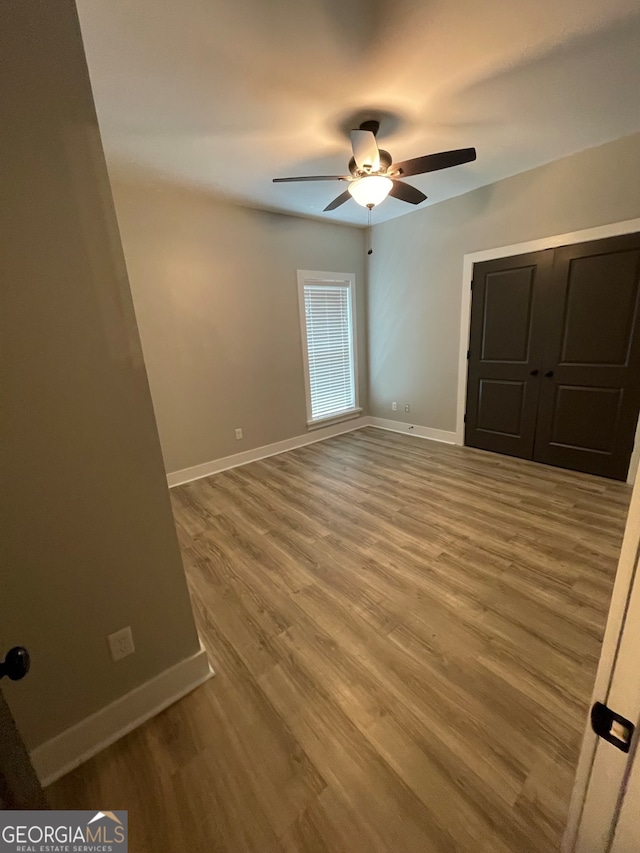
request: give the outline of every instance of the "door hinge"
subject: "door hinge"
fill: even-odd
[[[473,290],[474,283],[473,278],[470,283],[470,289]]]
[[[629,753],[635,727],[633,723],[613,711],[602,703],[596,702],[592,707],[590,716],[592,729],[597,735],[610,743],[625,753]]]
[[[467,355],[466,357],[468,361],[470,358],[470,350],[467,350]]]
[[[466,412],[463,417],[463,423],[465,423],[465,425],[467,421],[467,417]]]

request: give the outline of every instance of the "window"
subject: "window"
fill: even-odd
[[[356,355],[355,328],[355,275],[347,274],[298,271],[298,281],[307,399],[307,421],[309,427],[358,413]]]

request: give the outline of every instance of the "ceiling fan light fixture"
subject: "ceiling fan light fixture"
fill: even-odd
[[[388,177],[380,175],[372,175],[359,178],[351,182],[348,187],[348,191],[357,203],[365,207],[375,206],[382,202],[388,195],[393,185],[393,181]]]

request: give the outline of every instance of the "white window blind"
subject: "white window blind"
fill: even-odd
[[[352,295],[350,281],[339,282],[305,281],[303,286],[304,310],[308,371],[308,385],[311,422],[338,416],[356,410],[356,395]]]

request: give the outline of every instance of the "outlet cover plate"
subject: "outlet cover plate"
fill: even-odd
[[[128,626],[120,630],[109,635],[107,638],[110,649],[112,660],[116,662],[133,653],[135,650],[131,627]]]

